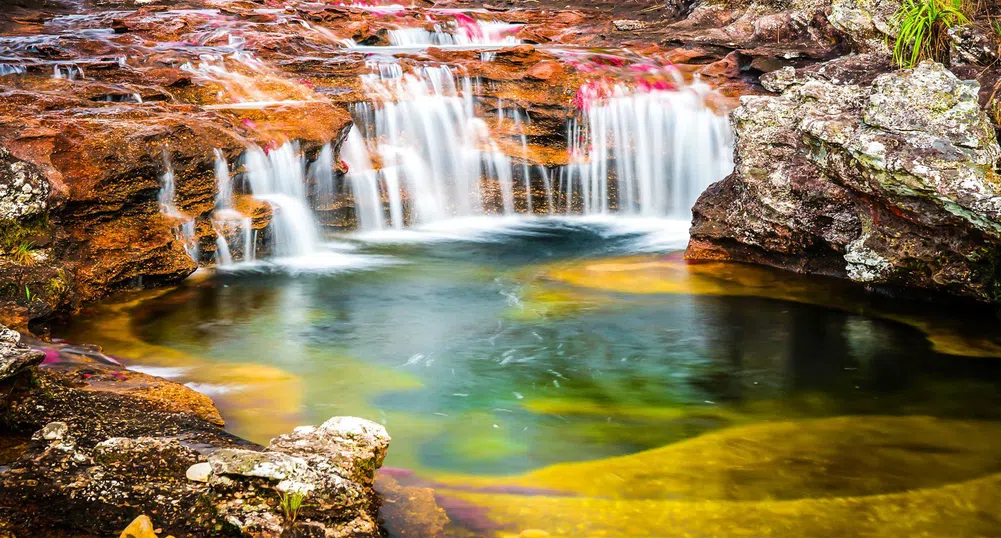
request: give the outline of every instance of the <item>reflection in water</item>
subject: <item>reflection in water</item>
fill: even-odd
[[[464,528],[498,528],[515,533],[537,525],[554,535],[580,536],[566,531],[571,523],[598,535],[661,537],[668,520],[631,521],[649,510],[684,518],[691,535],[731,535],[708,530],[730,517],[752,536],[794,536],[797,524],[817,535],[854,536],[844,528],[824,535],[825,514],[845,514],[825,499],[792,511],[771,506],[768,500],[872,495],[974,480],[973,489],[995,487],[975,479],[1001,471],[1001,394],[1001,365],[996,359],[941,355],[917,328],[937,323],[856,299],[838,283],[742,266],[686,265],[671,257],[615,262],[579,261],[615,252],[617,247],[588,227],[567,226],[508,235],[491,241],[360,247],[409,262],[370,272],[330,276],[231,274],[186,286],[141,304],[132,325],[142,339],[216,366],[257,364],[279,369],[298,379],[285,390],[295,390],[301,417],[274,419],[268,389],[249,384],[218,399],[235,432],[261,442],[288,429],[289,420],[316,424],[334,415],[357,415],[384,422],[394,438],[386,465],[416,471],[419,483],[437,487],[439,501]],[[896,510],[912,501],[906,496],[864,504],[865,510]],[[762,523],[785,513],[788,532],[764,533]],[[755,501],[755,508],[742,512],[724,502]],[[939,492],[928,503],[952,502],[954,495]],[[676,505],[679,501],[700,501],[690,512]],[[157,366],[157,354],[149,353],[139,362]],[[525,494],[562,491],[553,498]],[[851,313],[865,309],[879,318]],[[235,405],[242,416],[225,412]]]

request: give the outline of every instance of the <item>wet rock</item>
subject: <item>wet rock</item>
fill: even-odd
[[[641,30],[649,26],[649,23],[643,21],[622,19],[620,20],[614,20],[612,23],[616,30],[623,31],[630,31]]]
[[[0,324],[0,382],[6,379],[17,375],[27,369],[40,363],[44,358],[44,353],[32,350],[20,343],[20,334]]]
[[[443,510],[436,502],[434,489],[426,487],[403,485],[394,478],[383,472],[376,477],[375,488],[384,500],[379,514],[383,524],[392,536],[399,536],[403,538],[437,538],[444,535],[445,526],[451,521]]]
[[[114,369],[104,370],[92,364],[37,371],[35,384],[0,383],[0,426],[22,431],[45,423],[19,458],[0,470],[0,524],[23,530],[25,535],[45,535],[54,529],[112,536],[142,513],[156,514],[158,526],[177,536],[315,536],[372,537],[381,536],[375,517],[380,502],[372,487],[375,471],[385,456],[389,439],[382,427],[358,418],[334,418],[318,427],[302,427],[267,450],[227,434],[200,410],[145,397],[138,391],[112,386]],[[280,500],[287,495],[301,495],[307,499],[294,524],[284,515]],[[62,509],[43,513],[22,501],[26,498]],[[181,385],[147,376],[142,381],[148,385]],[[135,533],[145,528],[144,523],[130,527]],[[301,446],[315,439],[320,445]],[[148,387],[155,392],[166,393],[171,391]]]
[[[953,26],[946,31],[950,42],[950,63],[954,65],[965,63],[981,66],[987,66],[997,61],[1000,48],[996,40],[995,30],[991,28],[984,28],[975,25]]]
[[[141,515],[134,520],[123,531],[119,537],[120,538],[157,538],[152,522],[147,515]]]
[[[735,173],[708,189],[695,205],[691,241],[687,254],[690,259],[729,259],[758,262],[804,272],[829,274],[891,288],[921,288],[988,302],[1001,300],[1001,283],[996,268],[1001,256],[1001,188],[996,169],[1001,153],[992,126],[977,103],[978,84],[961,80],[939,64],[924,62],[915,69],[880,75],[869,85],[844,84],[823,78],[815,72],[781,71],[762,82],[783,95],[745,97],[733,116],[737,142]]]
[[[304,460],[276,452],[265,452],[235,449],[223,449],[213,453],[208,460],[214,475],[233,475],[264,478],[279,481],[302,475],[307,471],[307,465]]]
[[[61,440],[66,434],[68,430],[68,425],[64,422],[53,422],[46,425],[40,432],[41,438],[45,440]]]
[[[334,417],[318,427],[306,426],[297,428],[290,434],[283,435],[271,441],[267,449],[291,455],[306,461],[310,468],[336,467],[336,471],[342,474],[343,478],[369,486],[374,478],[373,471],[382,465],[390,442],[390,438],[384,427],[373,422],[354,417]]]
[[[210,463],[205,462],[201,463],[197,463],[192,465],[186,470],[185,475],[188,480],[199,482],[208,482],[209,476],[212,471],[212,467]]]
[[[36,166],[12,156],[7,148],[0,146],[0,223],[23,219],[43,214],[47,208],[47,200],[49,193],[49,185],[45,177]]]

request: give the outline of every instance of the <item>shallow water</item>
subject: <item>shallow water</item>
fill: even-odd
[[[637,505],[601,506],[602,498],[649,502],[841,498],[939,487],[1001,472],[1001,358],[962,355],[988,355],[998,343],[993,320],[864,296],[844,283],[737,265],[685,265],[676,249],[684,244],[684,228],[669,222],[544,219],[512,221],[473,221],[443,229],[339,237],[331,269],[289,270],[296,264],[258,264],[245,271],[221,273],[142,302],[127,314],[135,343],[122,336],[122,310],[100,311],[66,331],[71,338],[105,345],[105,351],[138,368],[155,368],[215,397],[234,432],[262,443],[300,423],[318,423],[334,415],[357,415],[384,423],[394,438],[386,466],[406,469],[456,495],[438,495],[451,517],[475,533],[514,532],[551,523],[553,535],[579,536],[572,528],[618,536],[666,536],[653,528],[623,527]],[[531,519],[538,497],[476,495],[490,485],[558,490],[592,506],[567,505],[554,496],[547,515]],[[580,469],[550,466],[633,454],[667,445],[666,451],[646,454]],[[761,447],[744,461],[719,464],[751,445]],[[755,520],[741,520],[754,536],[787,534],[761,531]],[[714,510],[688,528],[709,533],[701,525],[721,516]],[[680,471],[668,477],[657,474],[658,461]],[[974,535],[994,526],[990,521],[969,528]],[[772,431],[791,420],[799,421],[786,433]],[[834,424],[817,418],[851,416]],[[870,442],[864,457],[851,452]],[[653,250],[639,258],[611,258]],[[675,509],[659,505],[648,508],[668,513]],[[944,521],[965,517],[943,512]],[[490,516],[468,507],[485,506]]]

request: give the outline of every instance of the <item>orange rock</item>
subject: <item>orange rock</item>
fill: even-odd
[[[525,73],[526,78],[538,80],[548,80],[565,75],[565,69],[557,62],[550,60],[545,60],[536,64],[527,70]]]

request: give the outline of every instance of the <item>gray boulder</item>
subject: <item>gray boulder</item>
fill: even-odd
[[[802,272],[830,274],[874,285],[933,290],[986,302],[1001,302],[1001,184],[997,170],[1001,154],[992,125],[977,103],[978,83],[960,80],[938,63],[924,62],[914,69],[880,75],[870,84],[842,84],[811,72],[784,70],[764,77],[763,84],[782,95],[744,97],[732,116],[736,133],[736,168],[732,175],[709,188],[695,205],[689,259],[732,259],[773,265]]]

